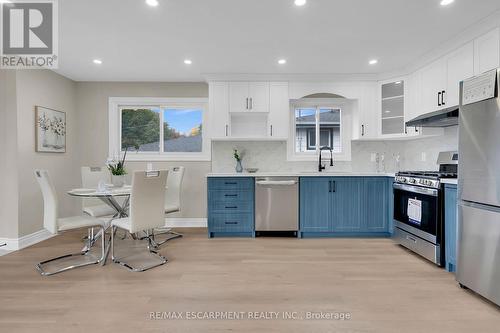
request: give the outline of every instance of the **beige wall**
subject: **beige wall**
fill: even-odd
[[[18,185],[17,160],[18,156],[17,149],[17,123],[16,100],[16,73],[12,70],[0,70],[0,150],[2,153],[0,160],[0,238],[18,238]]]
[[[208,97],[208,85],[204,83],[149,83],[133,82],[129,83],[107,82],[76,82],[76,101],[78,118],[77,122],[79,129],[79,138],[80,165],[98,166],[104,164],[108,156],[108,107],[109,97]],[[187,167],[183,187],[181,213],[171,215],[171,217],[178,217],[201,218],[206,217],[206,183],[205,176],[211,169],[211,162],[153,162],[154,168],[167,168],[172,166],[181,165]],[[126,167],[130,171],[146,168],[146,162],[130,162]]]
[[[35,178],[32,171],[37,168],[48,170],[58,193],[60,217],[69,216],[78,213],[81,206],[79,201],[67,195],[66,191],[80,185],[79,157],[78,130],[75,101],[76,97],[75,83],[68,79],[49,70],[18,70],[16,76],[17,107],[18,153],[19,213],[19,237],[41,230],[43,223],[43,200]],[[35,152],[35,106],[42,106],[53,109],[66,112],[67,134],[66,142],[67,148],[66,153],[41,153]]]
[[[25,70],[9,71],[1,70],[0,75],[0,150],[3,154],[0,164],[0,238],[18,238],[41,230],[43,225],[43,200],[33,173],[36,168],[48,170],[58,192],[59,212],[61,217],[80,214],[81,201],[67,195],[65,191],[81,185],[80,165],[103,165],[108,155],[108,97],[208,97],[208,86],[203,83],[121,83],[75,82],[48,70]],[[178,165],[186,165],[185,190],[182,194],[182,212],[171,216],[197,218],[206,216],[206,185],[205,176],[210,170],[211,166],[210,162],[158,162],[153,165],[158,168],[166,168]],[[35,153],[35,109],[36,105],[66,112],[67,132],[67,153]],[[131,162],[126,166],[131,171],[145,168],[145,163]]]

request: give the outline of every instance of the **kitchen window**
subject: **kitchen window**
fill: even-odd
[[[326,107],[318,107],[301,108],[301,107],[295,109],[295,122],[294,126],[295,130],[294,138],[295,146],[295,153],[316,153],[322,147],[326,146],[332,148],[334,153],[342,153],[341,126],[341,112],[340,108]],[[315,144],[319,141],[319,145]]]
[[[116,157],[119,153],[122,157],[127,149],[127,159],[134,160],[173,160],[177,161],[188,160],[209,160],[209,143],[203,130],[206,116],[206,99],[178,99],[110,98],[110,157]]]

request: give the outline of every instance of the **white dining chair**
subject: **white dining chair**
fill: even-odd
[[[174,167],[169,170],[167,181],[167,186],[165,200],[165,213],[166,215],[182,211],[181,210],[181,197],[182,185],[185,171],[185,167],[181,166],[177,167]],[[172,228],[167,227],[163,227],[154,230],[156,236],[165,234],[169,236],[168,238],[162,241],[157,243],[161,245],[170,240],[178,238],[183,237],[183,235],[172,230]]]
[[[58,204],[57,195],[54,187],[46,170],[35,170],[35,176],[42,192],[44,207],[44,214],[43,225],[46,230],[53,234],[81,228],[86,228],[99,227],[104,235],[105,228],[105,224],[102,220],[86,215],[63,218],[58,218]],[[79,253],[63,255],[58,257],[40,262],[36,266],[41,275],[48,276],[75,268],[81,267],[93,264],[97,264],[103,261],[105,257],[105,237],[102,237],[102,253],[101,258],[95,258],[89,251],[93,244],[92,240],[89,237],[87,248]],[[85,256],[93,258],[95,260],[86,260],[82,262],[73,264],[51,272],[46,270],[44,266],[49,263],[72,256]]]
[[[158,246],[154,240],[154,235],[153,230],[164,225],[164,205],[166,193],[165,189],[167,182],[168,170],[160,171],[136,171],[133,173],[129,216],[124,218],[116,219],[112,221],[111,242],[111,254],[113,262],[117,263],[127,268],[132,271],[138,272],[143,271],[165,264],[168,260],[157,252]],[[115,233],[118,228],[122,229],[133,235],[140,232],[145,232],[148,243],[148,251],[160,259],[159,263],[141,267],[135,267],[121,259],[115,257],[114,247],[115,239]]]
[[[111,183],[110,182],[110,175],[109,170],[105,167],[94,167],[83,166],[81,169],[82,187],[85,188],[94,189],[98,187],[99,182],[103,181],[107,184]],[[83,199],[82,204],[82,208],[84,213],[90,216],[95,217],[110,217],[115,214],[115,210],[108,205],[104,204],[101,200],[97,199],[87,198],[89,199]]]

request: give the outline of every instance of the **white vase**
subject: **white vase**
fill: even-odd
[[[125,176],[123,175],[113,175],[111,176],[112,180],[112,183],[114,187],[123,187],[125,184]]]
[[[47,130],[43,130],[42,139],[42,146],[44,147],[48,147],[48,137],[47,137],[48,135]]]
[[[47,147],[54,148],[56,143],[56,135],[53,131],[49,130],[51,131],[46,131],[46,139]]]

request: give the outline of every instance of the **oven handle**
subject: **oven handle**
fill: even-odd
[[[438,196],[438,190],[436,189],[425,188],[416,186],[408,185],[404,184],[394,183],[393,186],[394,189],[397,189],[409,192],[416,193],[433,196],[436,197]]]

